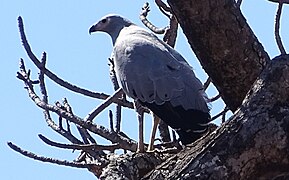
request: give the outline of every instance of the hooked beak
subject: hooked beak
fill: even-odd
[[[90,34],[97,31],[98,29],[97,28],[97,24],[92,26],[91,26],[89,30],[89,34]]]

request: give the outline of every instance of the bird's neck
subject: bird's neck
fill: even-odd
[[[120,33],[123,28],[124,27],[119,27],[121,28],[117,28],[113,31],[109,32],[109,34],[111,37],[113,45],[115,44],[116,40]]]
[[[118,28],[114,28],[114,30],[109,32],[110,35],[112,40],[113,45],[115,44],[116,40],[121,32],[123,30],[131,26],[132,24],[133,26],[133,24],[129,22],[125,24],[121,24],[123,25],[116,27]]]

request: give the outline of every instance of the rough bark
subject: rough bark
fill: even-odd
[[[172,157],[146,176],[144,179],[242,179],[269,179],[289,177],[289,146],[288,142],[289,136],[289,55],[278,57],[271,61],[254,84],[252,88],[247,95],[241,107],[236,111],[235,115],[218,129],[201,140],[184,149],[183,151]]]
[[[234,111],[239,107],[253,83],[257,78],[269,59],[269,57],[249,26],[246,21],[240,10],[236,5],[235,0],[201,0],[167,0],[177,18],[185,34],[192,49],[201,63],[204,69],[211,78],[214,84],[220,93],[224,101],[230,110]]]
[[[165,157],[155,153],[135,153],[133,154],[126,154],[118,156],[119,155],[110,155],[110,164],[105,167],[102,171],[102,175],[98,178],[108,180],[112,179],[133,180],[138,180],[162,162],[164,161]]]

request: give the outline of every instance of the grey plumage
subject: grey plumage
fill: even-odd
[[[210,120],[209,109],[206,102],[202,84],[196,77],[191,67],[179,53],[162,41],[158,39],[155,35],[142,28],[137,26],[128,20],[118,15],[107,15],[90,28],[90,33],[96,31],[102,31],[107,33],[111,36],[113,44],[113,56],[117,78],[125,93],[130,97],[141,102],[141,104],[148,107],[169,125],[177,131],[180,137],[181,141],[185,144],[189,143],[200,137],[200,134],[207,129],[207,124]]]

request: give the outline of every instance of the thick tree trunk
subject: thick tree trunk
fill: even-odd
[[[240,10],[236,5],[235,0],[168,0],[168,2],[176,16],[185,34],[192,49],[200,61],[205,70],[211,78],[214,84],[219,91],[223,99],[230,110],[235,111],[241,104],[246,94],[264,67],[269,59],[269,57],[255,36],[242,14]]]
[[[289,138],[289,55],[278,57],[271,61],[255,83],[240,108],[238,109],[233,117],[214,132],[208,135],[199,141],[194,143],[176,155],[172,157],[147,175],[145,179],[221,179],[271,179],[283,177],[289,178],[289,146],[288,142]]]

